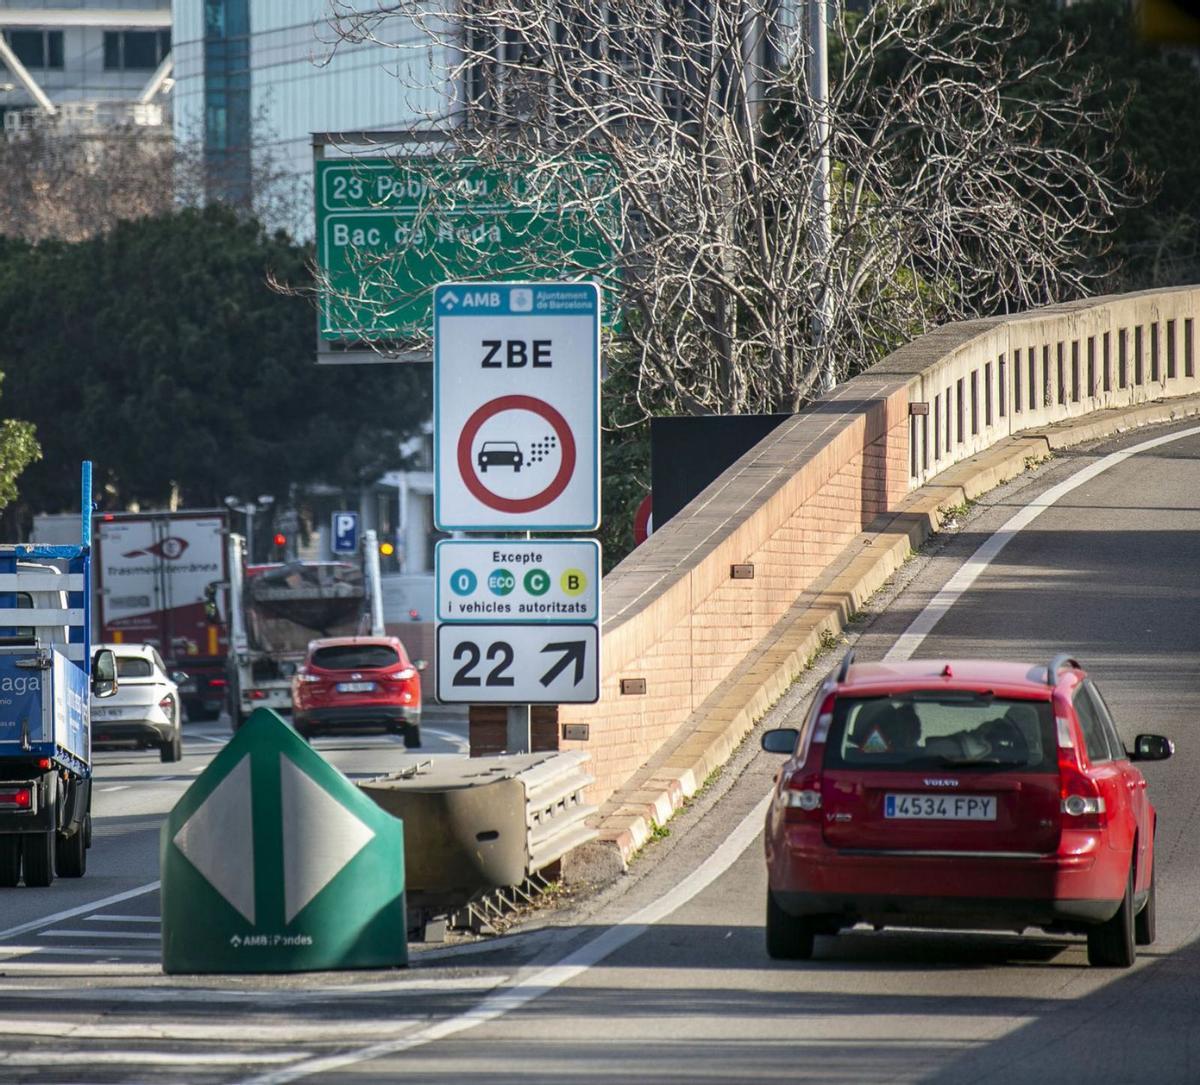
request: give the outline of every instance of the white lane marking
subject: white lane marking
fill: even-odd
[[[131,785],[118,785],[114,786],[110,786],[97,789],[102,792],[116,792],[129,789]]]
[[[229,740],[229,736],[215,736],[204,734],[200,734],[190,735],[186,736],[190,739],[196,739],[216,744],[225,745]]]
[[[60,1042],[83,1040],[124,1040],[225,1042],[235,1031],[238,1044],[271,1043],[336,1043],[375,1036],[400,1024],[416,1025],[425,1018],[400,1018],[393,1015],[339,1020],[291,1022],[258,1022],[241,1017],[237,1022],[216,1019],[210,1023],[191,1021],[169,1022],[142,1017],[125,1023],[110,1021],[89,1022],[71,1018],[16,1017],[9,1013],[0,1024],[0,1035],[27,1040],[32,1037],[51,1037]]]
[[[389,998],[427,996],[432,992],[443,994],[467,993],[494,989],[510,977],[506,974],[460,978],[416,979],[358,984],[328,985],[294,990],[265,988],[256,990],[197,987],[148,986],[142,987],[70,987],[22,984],[2,984],[0,990],[4,994],[19,993],[22,999],[51,999],[61,1004],[88,1001],[120,1003],[260,1003],[268,1008],[312,1002],[325,1003],[331,1000],[345,1000],[385,996]]]
[[[943,617],[1012,539],[1038,516],[1068,493],[1137,454],[1200,433],[1200,427],[1193,427],[1185,430],[1161,436],[1110,454],[1070,476],[1033,500],[988,538],[954,574],[914,620],[883,658],[883,662],[898,662],[908,660]]]
[[[140,976],[162,976],[161,964],[82,960],[71,964],[71,976],[88,979],[107,977],[116,977],[127,981]],[[27,978],[42,978],[62,980],[62,967],[60,963],[37,960],[10,960],[5,957],[11,947],[0,947],[0,958],[3,962],[4,979],[0,979],[0,994],[6,989],[4,980],[18,975]],[[19,947],[33,953],[54,952],[51,946]]]
[[[455,746],[459,751],[469,751],[469,741],[463,738],[463,736],[446,730],[422,726],[422,730],[423,734],[430,735],[448,742]]]
[[[514,984],[498,990],[467,1011],[404,1036],[378,1042],[358,1050],[335,1055],[315,1057],[277,1071],[271,1071],[240,1083],[240,1085],[283,1085],[319,1073],[334,1071],[362,1062],[411,1050],[496,1020],[557,989],[641,936],[648,928],[681,907],[721,876],[759,835],[771,797],[768,792],[709,858],[668,893],[605,931],[554,964],[538,970]]]
[[[178,1066],[204,1065],[209,1066],[230,1066],[264,1064],[282,1064],[294,1061],[299,1057],[289,1052],[246,1053],[220,1052],[198,1053],[156,1052],[113,1052],[95,1051],[65,1052],[40,1050],[36,1052],[0,1053],[0,1066],[60,1066],[83,1065]]]
[[[36,954],[59,956],[71,956],[117,958],[134,957],[150,959],[157,959],[161,955],[158,950],[146,950],[120,947],[104,948],[63,947],[50,945],[15,945],[13,946],[0,946],[0,960],[4,960],[6,969],[8,965],[7,959],[10,954],[14,956],[28,956]]]
[[[50,927],[59,922],[96,911],[108,906],[136,898],[159,889],[161,883],[157,880],[147,884],[82,905],[31,921],[0,931],[0,941],[32,931]]]
[[[150,923],[160,926],[161,920],[159,916],[134,915],[102,914],[87,916],[87,921],[96,922],[109,922]]]
[[[102,930],[85,930],[54,929],[41,931],[38,937],[49,938],[57,937],[62,938],[110,939],[153,940],[159,940],[161,936],[157,933],[141,932],[129,932]]]

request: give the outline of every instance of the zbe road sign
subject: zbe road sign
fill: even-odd
[[[434,291],[435,521],[441,530],[505,531],[518,530],[564,531],[591,530],[599,525],[599,288],[592,283],[443,284]]]

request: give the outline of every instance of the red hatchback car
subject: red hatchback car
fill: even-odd
[[[377,727],[403,734],[406,748],[420,747],[421,688],[419,671],[424,667],[423,661],[411,662],[400,639],[388,636],[358,636],[320,639],[309,643],[304,662],[292,679],[293,725],[305,739],[322,730]]]
[[[764,833],[769,880],[765,939],[771,957],[804,960],[812,955],[815,934],[831,935],[860,921],[879,926],[1016,930],[1034,927],[1050,932],[1086,934],[1091,965],[1131,966],[1138,946],[1155,940],[1155,811],[1135,761],[1163,760],[1173,753],[1171,741],[1159,735],[1138,734],[1132,753],[1125,749],[1104,700],[1080,664],[1064,654],[1043,665],[969,661],[854,664],[852,651],[817,692],[800,729],[782,728],[764,733],[764,749],[791,755],[779,774]]]

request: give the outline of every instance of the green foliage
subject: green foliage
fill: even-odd
[[[52,511],[73,506],[78,461],[91,457],[110,506],[162,506],[176,493],[185,505],[218,505],[224,495],[286,494],[309,483],[355,487],[400,464],[397,445],[429,411],[428,373],[408,366],[318,367],[313,362],[314,315],[308,298],[272,289],[269,278],[303,288],[310,283],[309,252],[281,233],[269,236],[260,226],[218,206],[121,223],[108,234],[78,243],[45,242],[35,247],[0,238],[0,370],[10,373],[11,410],[35,423],[46,455],[23,482],[23,497],[31,508]]]
[[[1016,5],[1029,18],[1029,31],[1013,45],[1029,56],[1038,56],[1061,34],[1079,45],[1070,68],[1078,79],[1087,71],[1095,72],[1110,110],[1124,112],[1115,149],[1126,157],[1143,179],[1143,199],[1123,212],[1113,242],[1117,271],[1111,284],[1113,290],[1130,290],[1195,282],[1200,276],[1200,188],[1195,181],[1200,171],[1200,70],[1191,51],[1165,48],[1142,41],[1134,31],[1134,9],[1123,0],[1087,0],[1062,6],[1054,0],[1024,0]]]
[[[634,549],[633,524],[637,508],[650,489],[650,422],[638,405],[633,391],[636,384],[637,365],[629,356],[628,346],[615,341],[607,346],[608,371],[602,386],[602,524],[599,534],[603,547],[605,573]]]
[[[0,421],[0,509],[16,500],[17,492],[16,480],[26,467],[41,457],[41,449],[36,439],[34,426],[27,422],[9,419]],[[0,382],[4,376],[0,374]]]

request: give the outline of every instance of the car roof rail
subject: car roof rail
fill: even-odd
[[[1047,669],[1046,681],[1048,685],[1052,687],[1056,686],[1058,671],[1067,665],[1076,669],[1082,669],[1081,665],[1070,653],[1058,653],[1052,660]]]
[[[855,651],[852,647],[844,657],[838,671],[836,681],[840,683],[844,682],[848,675],[849,670],[855,659]]]

